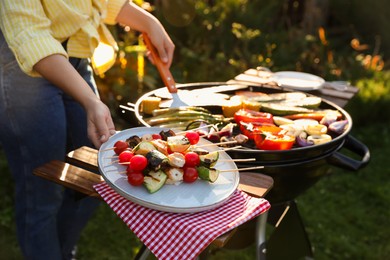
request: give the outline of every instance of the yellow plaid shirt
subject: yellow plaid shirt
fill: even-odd
[[[115,20],[121,8],[129,0],[11,0],[0,0],[0,27],[22,70],[32,76],[40,76],[32,68],[37,62],[46,57],[53,54],[61,54],[67,57],[90,58],[94,61],[94,56],[99,55],[94,51],[100,43],[111,47],[112,51],[107,53],[109,57],[104,57],[105,62],[100,61],[99,68],[95,68],[96,73],[102,73],[114,62],[117,45],[111,34],[105,24],[115,24]],[[60,43],[68,39],[67,53]]]

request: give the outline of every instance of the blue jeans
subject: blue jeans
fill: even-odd
[[[67,152],[84,145],[92,146],[87,137],[87,125],[85,112],[81,106],[55,86],[43,78],[36,78],[30,77],[21,71],[13,55],[0,32],[0,142],[6,154],[8,162],[15,184],[15,210],[18,240],[25,259],[69,259],[71,251],[77,242],[81,231],[98,205],[98,200],[91,198],[80,199],[77,193],[40,177],[33,175],[33,169],[52,160],[64,160]],[[87,59],[70,58],[70,62],[97,93],[92,71]]]

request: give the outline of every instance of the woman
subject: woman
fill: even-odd
[[[101,72],[102,68],[88,62],[102,60],[95,48],[100,44],[111,47],[114,55],[117,46],[105,25],[119,23],[147,34],[158,51],[162,60],[170,65],[173,57],[174,45],[159,21],[153,16],[128,0],[91,0],[87,1],[65,0],[32,0],[28,1],[14,0],[0,0],[1,5],[0,14],[0,125],[0,140],[15,182],[15,209],[18,240],[25,259],[70,259],[82,229],[97,205],[97,201],[89,198],[80,199],[72,192],[32,174],[34,168],[52,160],[64,160],[67,152],[84,145],[92,145],[97,148],[116,132],[108,107],[98,99],[92,67]],[[105,68],[116,58],[112,55],[103,64]]]

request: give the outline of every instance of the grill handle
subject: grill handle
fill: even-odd
[[[358,140],[354,136],[347,135],[344,140],[345,140],[344,144],[342,148],[345,148],[361,157],[361,160],[354,159],[350,157],[339,152],[332,153],[332,156],[328,157],[328,163],[341,168],[349,170],[356,171],[363,168],[369,163],[370,159],[370,152],[367,146]]]

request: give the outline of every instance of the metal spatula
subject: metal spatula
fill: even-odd
[[[177,92],[178,92],[175,81],[168,67],[165,63],[163,63],[157,51],[154,47],[146,33],[143,33],[143,38],[145,43],[151,54],[163,82],[172,96],[172,102],[170,106],[170,107],[174,107],[187,106],[187,102],[186,104],[180,97]]]

